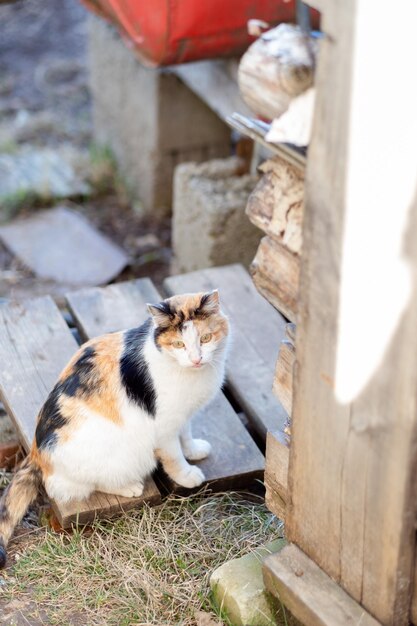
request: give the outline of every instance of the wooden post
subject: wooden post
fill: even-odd
[[[392,29],[387,7],[370,0],[318,0],[312,3],[324,11],[323,28],[326,34],[321,46],[317,76],[317,99],[313,136],[308,155],[305,216],[296,351],[295,390],[289,472],[289,500],[286,517],[287,536],[383,625],[408,624],[414,563],[416,507],[417,415],[416,407],[417,389],[417,216],[415,159],[409,168],[411,147],[417,143],[416,115],[410,114],[416,101],[413,64],[417,49],[413,32],[416,11],[404,0],[397,2],[394,13],[408,17]],[[386,78],[395,74],[396,84],[401,84],[401,98],[391,98]],[[362,327],[370,329],[370,341],[359,342]],[[387,232],[391,220],[392,233]],[[387,274],[387,258],[391,264]]]

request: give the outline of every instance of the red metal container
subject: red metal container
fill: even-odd
[[[295,2],[286,0],[81,0],[87,7],[117,25],[139,56],[143,63],[153,66],[176,64],[201,59],[241,54],[253,40],[247,33],[247,21],[252,18],[261,19],[273,25],[288,21],[295,21]]]

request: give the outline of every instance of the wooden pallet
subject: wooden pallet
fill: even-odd
[[[0,396],[16,426],[25,449],[29,450],[34,434],[37,414],[58,376],[78,346],[65,320],[51,298],[43,297],[21,303],[5,303],[0,306],[0,350],[3,358],[0,367]],[[236,368],[229,365],[228,376],[233,394],[241,399],[247,414],[253,418],[259,432],[265,433],[268,420],[279,429],[280,423],[280,407],[271,392],[275,356],[272,347],[259,335],[260,343],[255,350],[253,339],[249,340],[254,314],[261,328],[274,332],[273,343],[276,352],[284,327],[279,316],[262,299],[253,288],[249,277],[239,265],[214,271],[214,275],[193,274],[189,290],[200,290],[210,275],[221,290],[225,306],[234,326],[234,347],[230,358],[236,361]],[[206,476],[209,488],[222,489],[243,487],[253,480],[263,476],[264,458],[224,394],[220,393],[211,405],[195,416],[194,433],[211,441],[213,451],[209,458],[199,463]],[[139,325],[147,316],[145,303],[158,301],[162,298],[148,278],[104,287],[84,289],[67,295],[67,302],[83,341],[104,333]],[[64,506],[52,505],[63,528],[77,521],[84,524],[97,516],[108,517],[146,502],[154,504],[160,501],[162,495],[151,478],[142,497],[131,499],[97,493],[87,500]],[[245,308],[252,309],[252,323],[242,315],[242,296],[246,296]],[[268,349],[268,359],[261,358],[264,349]],[[269,316],[269,309],[274,313],[275,325]],[[174,279],[187,282],[186,276]],[[245,388],[237,391],[239,381]],[[242,281],[243,287],[239,288],[237,281]]]

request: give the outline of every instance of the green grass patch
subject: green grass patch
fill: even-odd
[[[238,557],[282,535],[282,525],[265,507],[262,500],[250,499],[241,494],[200,495],[187,498],[171,497],[158,507],[145,507],[112,521],[96,521],[92,533],[83,533],[80,528],[70,535],[56,534],[48,530],[33,544],[25,549],[10,573],[11,577],[1,593],[6,598],[30,597],[47,614],[49,622],[63,626],[73,623],[73,616],[82,614],[88,626],[101,624],[120,626],[126,625],[189,626],[196,624],[195,611],[206,611],[213,619],[228,624],[225,616],[220,614],[212,602],[209,586],[209,576],[215,568],[229,559]]]

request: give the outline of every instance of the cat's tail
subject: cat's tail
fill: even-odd
[[[16,525],[20,522],[31,503],[36,499],[42,479],[41,470],[29,455],[23,462],[10,483],[4,492],[0,502],[0,569],[4,567],[6,562],[6,547]]]

